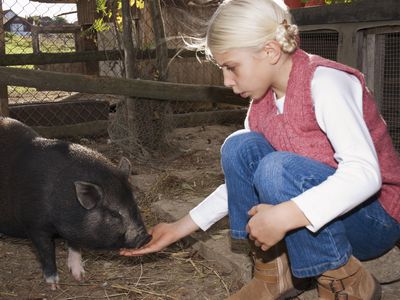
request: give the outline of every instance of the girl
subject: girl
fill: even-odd
[[[298,48],[298,31],[285,7],[272,0],[225,0],[210,20],[204,43],[205,52],[222,70],[225,84],[242,97],[251,99],[244,129],[229,136],[222,147],[221,160],[226,182],[182,219],[170,224],[160,223],[151,230],[153,240],[140,250],[121,250],[122,255],[140,255],[161,250],[170,244],[200,228],[205,230],[229,212],[231,235],[233,239],[249,239],[260,251],[254,251],[255,259],[254,278],[230,299],[280,299],[296,292],[293,276],[298,278],[317,277],[319,299],[380,299],[380,286],[359,261],[378,257],[392,248],[400,238],[400,160],[361,73],[353,68],[306,53]]]

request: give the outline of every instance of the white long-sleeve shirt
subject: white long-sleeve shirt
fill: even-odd
[[[330,221],[354,208],[377,192],[381,186],[381,176],[376,152],[369,132],[363,118],[362,101],[362,86],[358,79],[354,76],[342,71],[326,67],[318,67],[314,74],[311,85],[311,90],[317,122],[322,131],[326,134],[334,149],[334,158],[338,163],[338,167],[334,174],[318,185],[290,200],[294,201],[310,222],[308,229],[315,232]],[[194,222],[203,230],[207,230],[211,225],[228,214],[228,206],[226,185],[222,184],[189,213]],[[234,132],[228,137],[250,131],[247,116],[244,123],[244,129]],[[279,113],[283,113],[285,97],[275,100]]]

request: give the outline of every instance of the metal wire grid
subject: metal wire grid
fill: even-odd
[[[25,0],[2,0],[3,9],[5,16],[3,20],[5,27],[5,40],[6,54],[30,54],[34,52],[33,41],[34,37],[31,33],[31,28],[24,28],[35,25],[40,26],[61,24],[69,21],[63,17],[71,14],[63,15],[66,13],[76,11],[76,5],[66,4],[57,4],[41,3]],[[8,87],[9,101],[10,105],[37,102],[46,102],[69,96],[73,94],[59,91],[38,91],[33,88],[10,86]],[[68,33],[64,34],[39,34],[39,44],[40,52],[47,53],[56,53],[76,51],[74,36]],[[25,68],[38,68],[38,66],[28,65],[18,67]],[[65,70],[69,67],[61,66],[59,70]],[[57,70],[54,66],[52,70]],[[13,21],[18,18],[17,22]]]
[[[399,72],[399,33],[390,33],[385,35],[383,47],[385,55],[382,113],[389,125],[390,132],[398,150],[400,142],[399,93],[398,89],[400,77]],[[182,36],[188,35],[192,36],[205,26],[207,20],[217,6],[203,6],[172,5],[163,1],[162,12],[169,49],[181,49],[183,45]],[[223,81],[220,71],[210,63],[200,63],[194,58],[182,58],[178,56],[173,58],[169,63],[168,81],[180,83],[195,83],[221,85]],[[339,39],[339,33],[332,30],[322,31],[304,31],[300,33],[301,48],[308,52],[320,55],[328,59],[337,60],[337,55]],[[71,93],[59,92],[37,91],[33,89],[21,87],[9,87],[10,103],[42,102],[51,101],[71,95]],[[145,10],[138,12],[134,17],[136,28],[136,36],[137,46],[143,50],[154,48],[155,44],[151,17],[148,6]],[[40,49],[44,52],[55,52],[76,51],[74,37],[68,34],[44,35],[40,38]],[[7,53],[32,53],[30,36],[7,35],[6,40]],[[155,59],[149,56],[141,58],[138,62],[138,78],[157,80],[157,72]],[[119,49],[118,42],[120,38],[116,29],[108,32],[100,32],[97,36],[97,43],[99,50]],[[209,103],[195,104],[184,104],[180,102],[170,103],[175,113],[197,112],[217,108]],[[107,61],[99,63],[100,75],[109,76],[123,76],[123,65],[121,61]],[[24,7],[19,6],[16,0],[11,8],[18,14],[24,15]],[[52,4],[52,6],[62,8],[63,4]]]
[[[388,125],[389,132],[396,148],[400,153],[400,92],[399,88],[400,84],[400,32],[391,32],[387,33],[376,33],[376,40],[379,43],[376,48],[375,57],[375,62],[384,61],[376,65],[382,69],[375,70],[383,82],[377,85],[380,90],[373,91],[377,97],[383,99],[378,99],[381,112]],[[335,31],[330,30],[328,31],[304,31],[300,33],[301,48],[306,51],[333,60],[337,60],[337,55],[339,43],[339,33]],[[374,80],[378,80],[377,76]]]
[[[23,120],[26,125],[33,126],[61,126],[100,120],[108,120],[109,106],[106,101],[91,101],[83,101],[65,102],[54,104],[56,103],[43,103],[39,105],[31,105],[33,104],[13,106],[10,112],[10,116],[19,120]]]
[[[167,37],[167,44],[169,49],[185,49],[185,41],[189,43],[193,41],[187,37],[196,37],[200,38],[204,36],[206,31],[208,21],[217,7],[217,3],[209,2],[209,5],[169,5],[170,1],[164,1],[162,13]],[[170,60],[168,70],[168,80],[172,82],[183,83],[191,83],[211,85],[223,85],[223,79],[222,72],[212,63],[200,58],[200,53],[198,58],[183,58],[178,55]],[[196,103],[171,102],[171,106],[174,113],[204,112],[206,111],[237,107],[228,105],[218,104],[212,104],[208,102]]]
[[[169,2],[162,5],[168,48],[178,50],[183,47],[182,35],[192,35],[199,32],[199,26],[205,26],[206,22],[216,7],[186,6],[173,5]],[[222,76],[219,70],[209,63],[199,64],[195,58],[182,58],[178,56],[170,59],[168,81],[182,83],[193,83],[222,85]],[[61,33],[53,34],[39,33],[39,48],[41,53],[57,53],[77,51],[76,46],[75,35],[68,33]],[[148,4],[143,11],[139,11],[133,16],[136,27],[136,39],[138,47],[142,50],[154,49],[155,45],[152,21]],[[68,96],[70,93],[38,91],[34,89],[19,87],[9,87],[10,104],[53,101],[58,98]],[[55,3],[51,4],[39,3],[25,0],[26,4],[22,5],[22,1],[12,1],[7,1],[11,11],[20,16],[26,16],[30,12],[30,17],[37,15],[41,12],[46,11],[54,12],[53,19],[64,11],[65,4]],[[22,35],[7,33],[5,42],[7,49],[7,54],[26,54],[33,53],[32,40],[32,35]],[[121,38],[113,25],[110,24],[111,30],[97,33],[97,42],[98,50],[119,50]],[[138,78],[147,79],[157,79],[157,72],[154,57],[140,57],[138,64]],[[122,61],[105,61],[99,63],[100,75],[122,77],[124,72]],[[78,71],[70,63],[44,66],[19,66],[25,68],[36,68],[53,71],[70,72]]]
[[[300,47],[307,52],[318,55],[331,60],[337,61],[337,56],[339,41],[339,33],[335,31],[331,30],[324,30],[322,31],[306,31],[300,32]]]
[[[397,151],[400,152],[400,74],[400,59],[399,55],[400,51],[400,28],[399,32],[395,32],[383,34],[382,42],[379,46],[383,48],[384,58],[383,71],[383,90],[381,94],[383,98],[381,104],[381,112],[388,125],[388,128]]]

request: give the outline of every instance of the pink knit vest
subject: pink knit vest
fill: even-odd
[[[275,149],[279,151],[289,151],[327,164],[333,167],[337,167],[337,162],[333,159],[334,151],[325,133],[319,128],[313,108],[311,92],[311,83],[315,70],[319,65],[344,71],[357,77],[362,84],[363,92],[363,115],[377,152],[382,176],[382,187],[378,194],[379,200],[386,211],[400,223],[400,160],[394,148],[385,123],[378,111],[373,97],[366,87],[364,76],[358,71],[348,66],[314,55],[310,55],[301,50],[296,50],[292,57],[293,63],[286,92],[283,114],[278,114],[271,89],[261,100],[251,102],[249,110],[249,123],[251,130],[262,133]]]

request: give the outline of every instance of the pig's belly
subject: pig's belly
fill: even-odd
[[[0,218],[0,233],[3,234],[13,237],[22,238],[26,238],[28,237],[24,228],[20,225],[11,224],[7,222],[4,222],[5,220]]]

